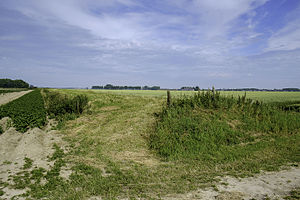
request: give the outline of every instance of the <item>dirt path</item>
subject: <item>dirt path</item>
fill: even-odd
[[[269,199],[282,199],[292,190],[300,186],[300,167],[295,167],[277,172],[267,172],[257,175],[253,177],[245,178],[238,178],[226,177],[219,183],[215,189],[198,190],[186,194],[175,196],[170,196],[163,199],[172,200],[183,199],[185,200],[189,199],[218,200],[238,200],[242,199],[247,200],[254,199],[258,200]]]
[[[10,93],[0,94],[0,105],[5,104],[22,96],[32,91],[33,90],[26,90],[28,91],[14,92]]]

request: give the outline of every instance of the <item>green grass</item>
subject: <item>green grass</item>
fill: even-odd
[[[287,196],[283,198],[286,200],[299,200],[300,198],[300,187],[298,187],[296,188],[290,192],[291,193]]]
[[[255,100],[257,100],[265,102],[276,102],[295,101],[300,101],[300,92],[275,92],[257,91],[249,91],[251,92],[246,92],[246,93],[246,97]],[[231,96],[231,95],[236,96],[235,97],[244,95],[245,93],[245,92],[239,91],[221,91],[221,92],[222,95]]]
[[[163,155],[155,148],[150,148],[152,144],[151,139],[157,133],[163,116],[162,113],[166,104],[166,91],[129,91],[79,90],[50,90],[59,92],[72,96],[83,94],[89,98],[89,109],[76,119],[67,121],[61,130],[69,144],[69,151],[66,155],[57,146],[54,154],[49,159],[53,159],[56,164],[48,171],[38,171],[34,172],[36,178],[41,177],[46,178],[48,184],[31,186],[29,195],[33,198],[62,199],[87,199],[92,196],[108,199],[126,198],[131,199],[139,198],[150,199],[159,199],[169,194],[183,193],[205,187],[216,185],[220,176],[231,175],[241,177],[250,176],[263,170],[279,170],[280,166],[291,165],[299,163],[299,129],[293,120],[298,119],[299,113],[294,112],[287,114],[283,110],[273,116],[261,114],[258,119],[250,117],[255,113],[254,108],[245,106],[245,109],[252,109],[251,114],[243,114],[242,110],[233,103],[232,110],[228,111],[222,107],[211,103],[212,107],[200,107],[193,110],[182,110],[176,114],[176,109],[170,114],[169,123],[164,124],[165,126],[174,125],[178,126],[172,128],[180,130],[185,127],[187,131],[194,131],[206,127],[211,134],[199,139],[205,144],[199,155],[191,149],[192,156],[184,152],[173,157]],[[67,181],[57,176],[63,165],[71,166],[73,172]],[[273,101],[266,96],[260,96],[261,100],[268,101]],[[183,93],[171,92],[172,96],[179,96]],[[32,170],[28,176],[22,175],[32,180]],[[300,100],[290,98],[286,94],[286,100]],[[183,136],[182,141],[189,143]],[[264,119],[262,123],[257,123],[262,118]],[[280,122],[276,125],[277,117]],[[264,108],[256,112],[263,112]],[[193,122],[200,119],[200,123]]]
[[[25,157],[24,159],[25,161],[25,165],[24,163],[23,169],[28,169],[32,167],[33,161],[32,159]]]

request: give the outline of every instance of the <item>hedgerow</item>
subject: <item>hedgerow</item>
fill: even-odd
[[[54,91],[49,91],[51,90],[44,89],[43,91],[45,103],[45,107],[47,112],[50,117],[55,117],[62,116],[66,114],[81,114],[84,110],[86,107],[88,103],[88,99],[86,95],[67,96],[67,95]]]

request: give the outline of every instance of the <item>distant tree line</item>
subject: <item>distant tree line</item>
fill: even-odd
[[[298,88],[283,88],[282,91],[300,91],[300,89]]]
[[[200,90],[199,86],[193,87],[186,86],[182,87],[178,90],[185,91],[199,91]]]
[[[300,89],[298,88],[290,88],[274,89],[266,89],[250,88],[238,88],[234,89],[218,89],[216,90],[223,91],[281,91],[300,92]]]
[[[108,84],[104,86],[92,86],[91,90],[92,89],[103,89],[120,90],[159,90],[160,88],[160,86],[155,86],[151,87],[147,86],[140,87],[142,86],[115,86],[111,84]]]
[[[142,89],[145,90],[160,90],[160,86],[151,86],[153,87],[147,86],[143,86]]]
[[[29,84],[22,80],[18,80],[4,79],[0,79],[0,88],[29,88],[30,86]]]
[[[221,89],[215,89],[218,91],[281,91],[284,92],[282,91],[290,92],[288,91],[293,92],[300,92],[300,89],[298,88],[290,88],[274,89],[266,89],[250,88],[225,88]],[[190,86],[184,86],[177,90],[184,91],[198,91],[200,90],[199,86],[192,87]],[[208,90],[206,89],[200,89],[203,90]]]

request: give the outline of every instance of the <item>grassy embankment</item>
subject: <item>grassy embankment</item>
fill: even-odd
[[[244,100],[239,103],[234,99],[218,101],[214,105],[211,95],[204,99],[211,101],[207,105],[195,97],[186,98],[182,100],[174,100],[172,106],[166,107],[165,91],[102,91],[80,90],[58,90],[68,95],[86,94],[90,102],[90,109],[78,118],[69,122],[61,129],[70,145],[71,151],[66,155],[61,155],[60,159],[72,166],[73,172],[68,181],[64,180],[54,181],[48,188],[39,188],[31,191],[30,195],[37,198],[46,197],[53,199],[82,199],[92,196],[101,196],[107,199],[113,199],[117,197],[142,197],[148,199],[176,193],[181,193],[207,186],[213,186],[218,180],[218,176],[230,175],[242,177],[251,175],[262,170],[275,170],[284,165],[299,165],[299,151],[300,113],[292,111],[286,112],[260,104],[251,104]],[[300,93],[277,93],[281,102],[284,96],[290,100],[299,100]],[[255,97],[268,102],[268,96],[264,93],[257,93],[261,95]],[[180,93],[172,92],[173,97]]]

